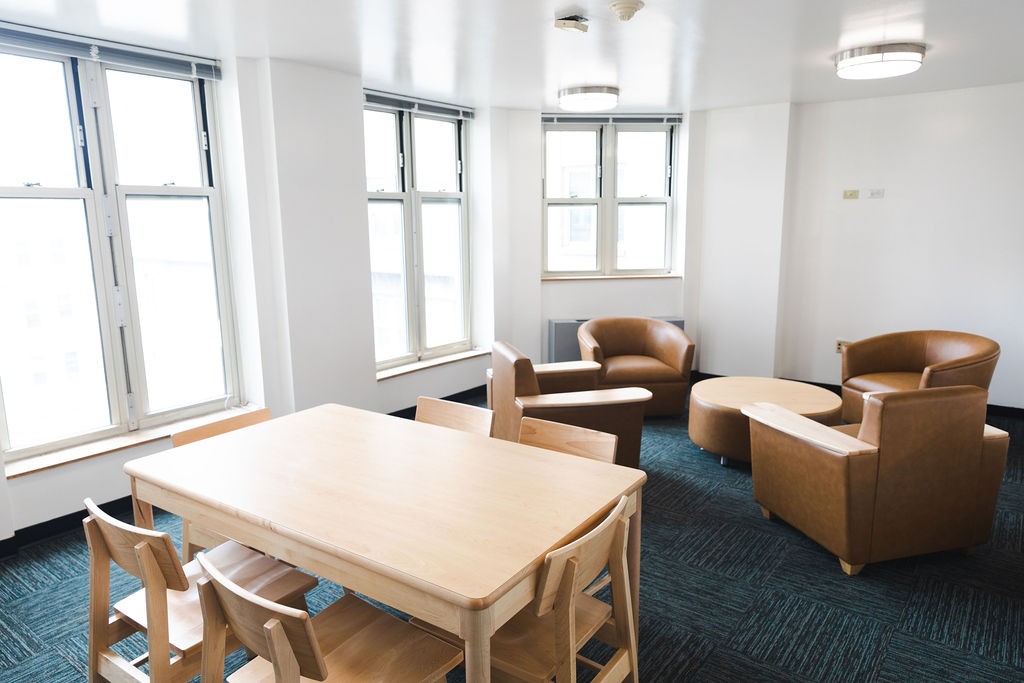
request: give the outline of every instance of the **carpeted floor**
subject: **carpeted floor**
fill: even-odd
[[[835,558],[784,523],[764,520],[753,500],[749,467],[724,468],[688,440],[685,418],[653,418],[645,424],[641,466],[650,474],[644,493],[643,540],[640,617],[642,681],[1024,681],[1024,420],[994,416],[988,422],[1011,432],[1012,444],[991,540],[971,557],[952,552],[870,565],[857,578],[843,575]],[[85,680],[86,619],[88,558],[82,532],[77,529],[22,548],[19,554],[0,560],[0,682]],[[310,596],[311,611],[317,612],[339,596],[340,588],[324,581]],[[171,515],[161,514],[157,525],[179,540],[180,522]],[[113,581],[116,593],[130,591],[133,579],[120,573]],[[241,664],[240,652],[229,659],[229,671]]]

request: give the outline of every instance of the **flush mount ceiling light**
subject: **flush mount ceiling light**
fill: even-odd
[[[558,102],[561,109],[572,112],[594,112],[612,109],[618,104],[619,89],[611,86],[584,86],[561,89],[558,93]]]
[[[841,51],[835,55],[836,74],[839,78],[860,80],[867,79],[879,79],[909,74],[920,68],[927,47],[920,43],[891,43],[853,48]]]

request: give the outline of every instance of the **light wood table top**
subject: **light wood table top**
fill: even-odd
[[[126,463],[125,470],[132,479],[138,523],[152,526],[151,505],[156,505],[461,635],[466,641],[468,679],[489,680],[489,635],[533,598],[536,571],[548,551],[579,535],[611,508],[622,495],[630,495],[632,508],[639,513],[640,490],[646,478],[644,472],[468,433],[338,405],[325,405]],[[639,572],[639,515],[635,514],[630,543],[632,581],[635,591]]]
[[[738,411],[744,406],[759,402],[768,402],[780,405],[792,411],[808,417],[823,414],[828,414],[841,409],[842,402],[840,397],[826,389],[802,382],[774,378],[739,376],[707,379],[696,383],[691,387],[691,394],[699,400],[709,404],[730,408]]]

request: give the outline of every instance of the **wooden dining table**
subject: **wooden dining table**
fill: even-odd
[[[340,405],[327,404],[128,462],[124,468],[131,479],[136,523],[152,529],[154,505],[454,633],[465,641],[465,666],[468,681],[490,681],[490,635],[534,598],[538,570],[547,552],[584,533],[626,495],[631,513],[627,554],[634,605],[638,605],[641,493],[646,477],[643,471]]]

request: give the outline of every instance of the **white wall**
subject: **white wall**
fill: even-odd
[[[838,384],[841,358],[833,352],[836,338],[857,339],[895,330],[936,328],[968,331],[991,337],[1003,346],[990,391],[990,404],[1024,408],[1024,318],[1020,314],[1024,280],[1024,201],[1020,200],[1024,180],[1024,83],[928,94],[797,106],[795,112],[789,224],[786,239],[785,313],[780,323],[782,351],[779,375]],[[861,200],[842,200],[843,189],[860,189]],[[885,199],[865,199],[866,189],[885,189]]]
[[[783,235],[790,104],[779,104],[712,111],[700,118],[700,136],[692,130],[690,147],[696,147],[689,166],[689,186],[703,188],[700,213],[691,210],[688,231],[699,231],[689,238],[701,249],[698,293],[699,323],[686,326],[700,351],[699,370],[720,375],[775,375],[776,339]]]
[[[491,147],[494,197],[493,212],[494,237],[492,254],[494,275],[494,337],[512,344],[532,358],[540,358],[542,345],[541,303],[541,195],[540,176],[542,165],[541,123],[539,111],[525,110],[493,109],[491,113]]]

